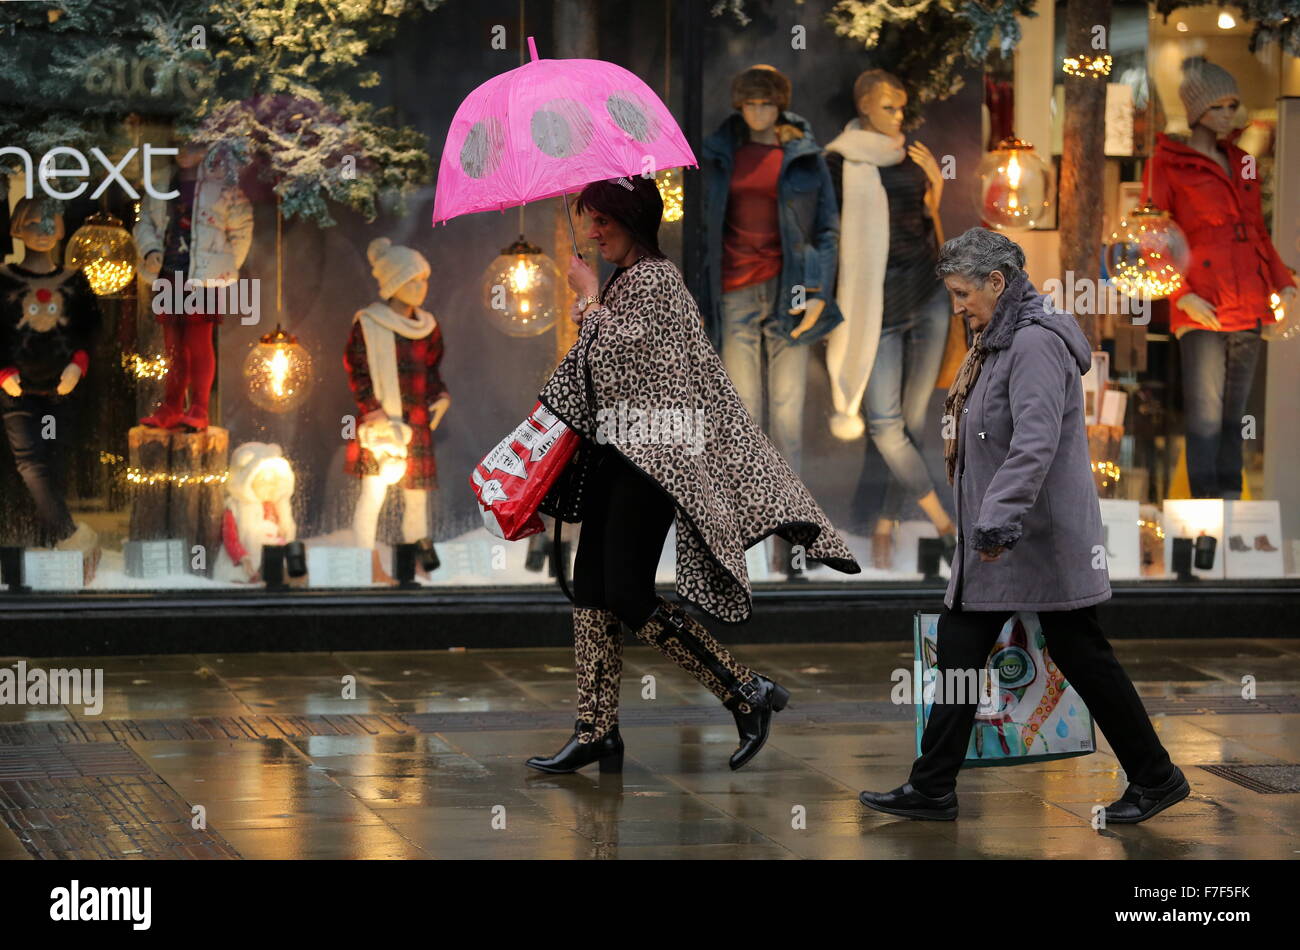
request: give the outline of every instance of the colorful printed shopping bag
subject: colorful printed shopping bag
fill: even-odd
[[[1096,747],[1094,725],[1088,709],[1048,654],[1037,613],[1020,611],[1009,618],[994,646],[985,667],[988,685],[997,682],[997,688],[982,696],[964,763],[966,767],[1012,765],[1090,754]],[[920,755],[922,734],[934,703],[929,685],[937,682],[937,614],[916,613],[914,619],[914,688],[919,684],[923,695],[914,696],[916,713],[916,749]]]

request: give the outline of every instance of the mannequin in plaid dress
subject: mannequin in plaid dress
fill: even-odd
[[[355,314],[344,356],[344,364],[358,409],[357,437],[348,444],[345,471],[360,478],[363,485],[353,521],[357,545],[372,548],[374,580],[392,582],[382,567],[375,546],[378,518],[390,485],[400,483],[404,494],[402,541],[413,542],[429,538],[428,493],[438,486],[433,434],[450,404],[450,395],[438,371],[444,350],[440,327],[433,315],[419,308],[428,292],[429,264],[420,253],[379,238],[372,242],[368,251],[382,299]]]

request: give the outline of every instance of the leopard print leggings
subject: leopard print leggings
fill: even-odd
[[[622,667],[622,634],[620,622],[611,610],[574,606],[575,663],[577,674],[577,728],[580,744],[597,741],[618,725],[619,696]],[[659,598],[660,607],[645,625],[636,631],[638,638],[654,647],[694,677],[724,703],[732,699],[731,684],[752,680],[754,671],[738,661],[698,622],[677,605]],[[679,624],[729,676],[727,683],[678,631]],[[740,712],[749,713],[748,704],[740,703]]]

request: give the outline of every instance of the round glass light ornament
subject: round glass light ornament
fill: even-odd
[[[244,361],[243,372],[249,388],[250,399],[257,407],[276,413],[285,413],[301,405],[310,390],[312,362],[310,355],[294,336],[277,325],[275,331],[262,336],[257,344],[251,347]]]
[[[95,294],[101,296],[116,294],[129,285],[135,275],[136,251],[130,234],[116,217],[104,212],[96,212],[88,217],[85,222],[69,239],[66,254],[66,263],[69,268],[82,270]]]
[[[1031,144],[1014,137],[1008,137],[984,157],[977,170],[979,182],[979,212],[982,220],[998,231],[1028,231],[1045,218],[1050,204],[1051,185],[1053,176],[1051,167],[1035,153]]]
[[[1190,258],[1189,246],[1185,233],[1167,212],[1147,202],[1130,212],[1111,235],[1106,247],[1105,258],[1107,271],[1119,292],[1135,298],[1161,299],[1176,291],[1182,286]]]
[[[517,241],[502,250],[485,271],[483,279],[483,301],[491,321],[496,328],[512,337],[531,337],[545,332],[553,326],[558,316],[558,295],[559,273],[551,258],[521,235]]]

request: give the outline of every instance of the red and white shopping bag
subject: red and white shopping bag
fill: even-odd
[[[492,534],[506,540],[518,540],[545,530],[537,509],[576,451],[580,437],[539,402],[527,418],[507,436],[476,466],[471,475],[471,487],[479,503],[485,525]]]

